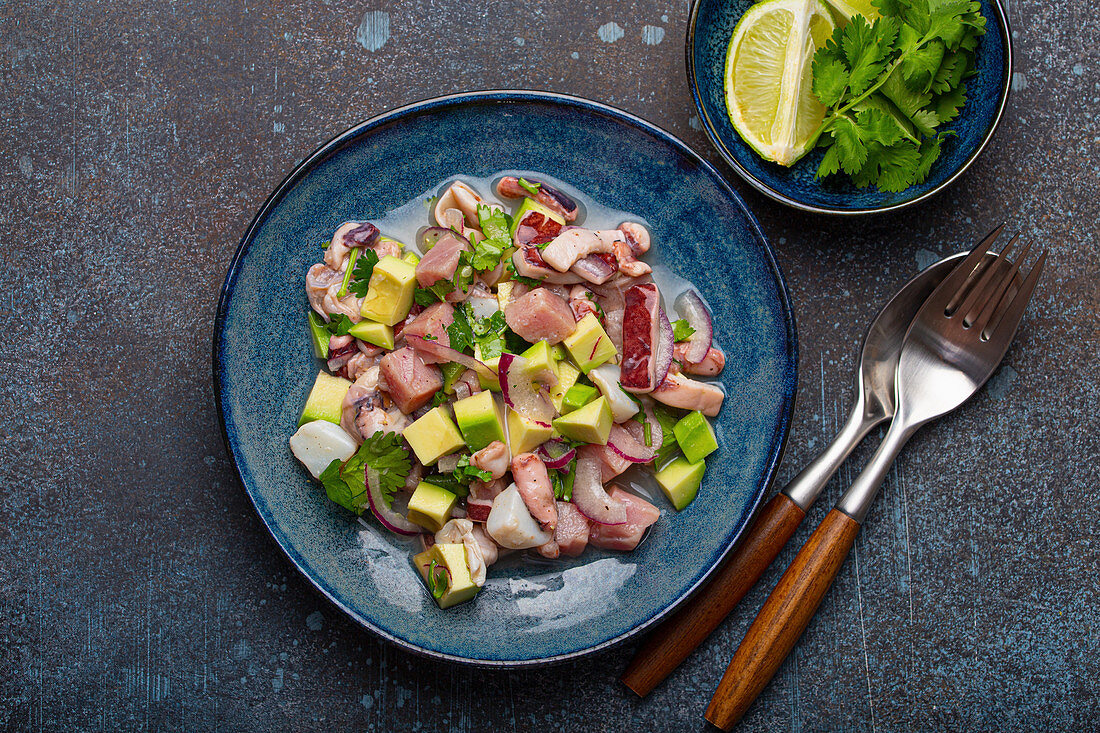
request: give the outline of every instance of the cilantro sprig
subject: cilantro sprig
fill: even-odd
[[[392,506],[394,492],[403,487],[411,468],[407,449],[403,446],[397,433],[385,433],[378,431],[364,441],[361,447],[345,463],[335,458],[319,477],[329,499],[358,515],[362,514],[368,507],[366,472],[368,467],[378,475],[380,492],[387,506]]]
[[[817,50],[813,62],[813,92],[827,109],[826,117],[812,137],[826,151],[817,171],[818,178],[845,172],[859,188],[873,185],[884,191],[901,191],[926,179],[933,163],[939,157],[944,138],[953,133],[942,126],[956,118],[967,100],[965,79],[973,73],[975,51],[986,24],[978,3],[971,0],[872,0],[882,15],[871,23],[859,14],[837,29],[823,47]]]
[[[507,335],[509,331],[503,312],[498,310],[488,317],[477,318],[468,303],[461,303],[454,309],[454,322],[447,328],[451,347],[460,351],[473,351],[475,346],[478,347],[482,361],[489,360],[501,355],[507,349]]]
[[[673,331],[673,337],[675,342],[679,342],[688,339],[695,333],[695,329],[691,327],[685,319],[677,319],[671,323]]]

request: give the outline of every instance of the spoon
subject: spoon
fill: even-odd
[[[925,300],[967,254],[963,253],[939,261],[912,278],[878,313],[862,343],[856,389],[856,402],[846,422],[829,446],[767,503],[737,549],[715,573],[708,584],[645,638],[620,680],[640,697],[646,696],[680,664],[715,629],[759,579],[793,535],[820,492],[858,443],[876,426],[895,416],[894,381],[904,334]]]

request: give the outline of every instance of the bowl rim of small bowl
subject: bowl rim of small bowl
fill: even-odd
[[[964,173],[988,145],[1000,124],[1010,96],[1013,72],[1013,48],[1011,28],[1008,14],[1001,0],[990,0],[1005,49],[1004,78],[1000,91],[1000,101],[992,123],[979,144],[956,171],[938,185],[917,197],[885,206],[868,208],[844,209],[805,203],[782,193],[758,178],[740,163],[718,134],[702,102],[694,60],[699,9],[703,0],[692,0],[688,21],[685,48],[687,78],[696,110],[707,138],[723,159],[741,178],[759,192],[774,200],[803,211],[836,216],[859,216],[892,212],[924,201],[943,191]]]
[[[668,618],[712,579],[749,527],[765,495],[774,482],[789,440],[798,386],[799,345],[795,314],[787,282],[772,246],[748,204],[719,169],[674,134],[649,121],[614,106],[575,95],[531,89],[496,89],[466,91],[419,99],[375,114],[331,136],[298,162],[263,201],[240,238],[219,290],[211,339],[212,353],[213,400],[222,440],[237,481],[263,526],[264,533],[274,541],[284,556],[313,589],[339,609],[352,622],[404,650],[422,657],[484,669],[512,669],[550,666],[587,657],[619,645]],[[771,448],[754,496],[750,500],[743,523],[693,585],[648,620],[613,637],[584,649],[531,659],[503,660],[471,658],[421,647],[373,623],[332,593],[320,580],[303,567],[292,547],[281,540],[249,489],[236,456],[223,409],[220,346],[229,301],[237,284],[237,273],[260,226],[292,187],[320,162],[358,136],[410,114],[448,106],[489,102],[523,102],[561,104],[583,111],[603,115],[663,141],[696,164],[746,217],[748,227],[761,247],[761,253],[774,280],[787,341],[786,354],[790,361],[790,379],[781,397],[784,403],[777,429],[778,438]]]

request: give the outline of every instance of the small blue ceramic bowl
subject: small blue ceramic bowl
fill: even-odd
[[[675,138],[640,119],[603,105],[567,96],[527,92],[484,92],[429,100],[381,115],[339,135],[298,166],[263,205],[241,242],[224,283],[214,331],[214,383],[227,446],[244,487],[276,542],[311,583],[356,621],[403,647],[440,658],[488,666],[517,666],[560,661],[600,649],[631,636],[657,621],[698,588],[735,542],[774,473],[787,432],[796,384],[796,338],[788,295],[769,246],[743,202],[716,171]],[[655,245],[646,259],[694,282],[719,316],[715,321],[717,343],[726,351],[727,365],[721,380],[729,396],[715,425],[722,451],[709,459],[705,481],[694,503],[678,514],[660,497],[662,519],[633,554],[589,550],[579,558],[538,564],[509,562],[492,566],[488,583],[475,600],[442,612],[436,607],[410,563],[412,548],[369,519],[363,524],[332,502],[293,458],[286,443],[321,364],[313,358],[306,323],[305,271],[322,256],[320,246],[341,222],[351,219],[376,219],[455,175],[483,177],[504,169],[539,170],[573,185],[599,203],[647,218]]]
[[[824,151],[814,150],[789,169],[764,160],[741,139],[729,119],[724,99],[724,70],[728,45],[736,24],[753,2],[749,0],[695,0],[690,14],[686,46],[687,74],[701,122],[710,140],[731,167],[753,187],[773,199],[799,209],[823,214],[858,215],[891,211],[927,199],[957,179],[988,144],[1002,116],[1009,94],[1012,72],[1011,36],[1005,11],[998,0],[981,0],[982,11],[987,21],[987,32],[982,38],[976,61],[977,74],[966,82],[969,100],[959,117],[947,127],[957,134],[945,141],[941,156],[934,164],[928,179],[901,192],[884,192],[872,187],[859,189],[841,175],[822,180],[814,178]]]

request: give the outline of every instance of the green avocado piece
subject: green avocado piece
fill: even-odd
[[[405,319],[412,305],[414,292],[417,286],[414,265],[387,254],[375,265],[369,282],[367,296],[362,300],[361,313],[363,317],[373,321],[391,326]]]
[[[311,310],[308,314],[308,318],[315,357],[322,359],[327,359],[329,351],[328,345],[330,336],[328,332],[324,329],[324,321],[317,313]]]
[[[394,334],[393,327],[366,319],[363,319],[347,330],[349,334],[368,343],[387,349],[394,349]]]
[[[606,445],[613,420],[610,405],[606,397],[600,397],[580,408],[553,420],[553,427],[564,437],[585,443]]]
[[[520,355],[528,361],[528,368],[533,380],[543,374],[550,373],[556,381],[559,377],[558,361],[553,358],[552,349],[546,341],[539,341]]]
[[[440,365],[443,377],[443,389],[446,394],[455,394],[454,386],[458,379],[466,370],[465,366],[456,362],[449,362]]]
[[[514,239],[516,231],[522,222],[523,218],[532,212],[541,214],[563,226],[566,224],[564,217],[529,197],[525,197],[523,201],[513,217],[509,235]]]
[[[553,434],[552,428],[541,425],[521,415],[510,408],[506,408],[509,439],[512,457],[531,451],[551,438]]]
[[[688,461],[694,463],[701,461],[718,448],[716,438],[708,419],[699,411],[693,411],[678,421],[674,426],[673,431],[677,442]]]
[[[474,358],[488,366],[494,373],[498,372],[500,356],[499,355],[490,359],[486,359],[482,358],[481,353],[480,344],[474,344]],[[479,384],[483,390],[489,390],[497,392],[501,391],[499,377],[488,378],[484,376],[479,372],[478,375]]]
[[[599,391],[595,387],[579,384],[574,384],[565,394],[562,403],[562,407],[561,411],[563,415],[578,409],[586,405],[595,399],[599,395]]]
[[[570,361],[560,361],[557,366],[558,372],[558,382],[550,391],[551,401],[560,414],[565,414],[568,410],[563,409],[563,401],[568,390],[574,386],[581,374],[580,370],[575,367]]]
[[[422,464],[426,466],[435,464],[440,457],[452,453],[465,445],[463,438],[451,419],[445,406],[441,405],[434,408],[406,427],[402,434]]]
[[[500,410],[494,399],[491,391],[486,390],[470,397],[456,401],[453,406],[456,421],[468,447],[473,451],[480,450],[494,441],[505,441],[503,421],[500,414]]]
[[[481,590],[473,581],[469,568],[465,546],[461,544],[442,543],[414,556],[412,561],[429,589],[428,575],[434,559],[435,563],[436,582],[446,585],[441,597],[435,599],[441,610],[471,599]]]
[[[586,374],[595,368],[606,362],[617,354],[616,348],[594,314],[589,312],[577,324],[574,332],[563,340],[563,344],[578,367]]]
[[[351,385],[350,381],[342,378],[330,375],[322,371],[318,373],[317,377],[305,404],[298,423],[299,426],[314,420],[325,420],[336,424],[340,423],[343,399]]]
[[[457,502],[457,496],[452,492],[427,482],[421,481],[409,499],[407,516],[409,520],[433,532],[438,532],[450,518],[452,512]]]
[[[705,469],[704,461],[691,462],[679,456],[655,474],[655,478],[668,499],[678,511],[683,509],[691,503],[697,494]]]

